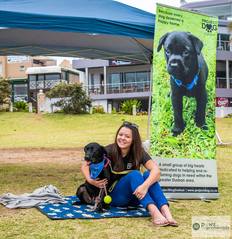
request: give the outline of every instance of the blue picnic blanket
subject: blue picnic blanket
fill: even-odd
[[[111,206],[109,210],[107,210],[102,213],[100,213],[92,211],[92,206],[90,205],[72,205],[72,203],[78,201],[77,197],[75,196],[66,196],[65,199],[66,203],[55,204],[47,203],[42,204],[38,206],[37,205],[37,209],[47,216],[48,218],[57,220],[58,219],[76,219],[74,218],[83,219],[98,219],[102,218],[123,217],[145,217],[149,216],[149,214],[146,209],[140,206],[136,207],[125,207],[127,208],[119,207],[113,207]]]

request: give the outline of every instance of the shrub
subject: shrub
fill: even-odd
[[[26,102],[22,101],[18,101],[13,104],[14,110],[15,111],[21,112],[25,112],[28,111],[28,104]]]
[[[8,104],[10,101],[10,85],[8,81],[3,79],[0,79],[0,105],[4,104]]]
[[[128,100],[127,100],[123,102],[122,102],[121,106],[121,110],[125,113],[128,114],[132,114],[133,110],[133,105],[136,105],[136,110],[139,110],[141,107],[141,101],[140,101],[136,99],[132,99]]]
[[[117,111],[115,107],[113,107],[112,110],[112,114],[117,114]]]
[[[87,98],[86,92],[82,89],[82,85],[80,84],[71,84],[61,83],[56,86],[46,93],[46,96],[50,98],[61,98],[61,99],[53,105],[59,107],[63,110],[63,112],[68,114],[69,113],[75,114],[86,113],[88,108],[91,106],[91,101],[88,96]]]
[[[137,113],[138,116],[147,115],[148,115],[148,112],[146,111],[141,111]]]
[[[105,114],[104,109],[102,105],[97,105],[93,107],[93,113],[97,113],[104,114],[104,112]]]

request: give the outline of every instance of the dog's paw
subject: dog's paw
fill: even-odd
[[[172,135],[175,137],[179,135],[183,132],[185,128],[185,123],[183,127],[178,127],[174,126],[174,128],[172,130]]]
[[[103,213],[104,211],[103,206],[102,208],[102,204],[101,206],[97,206],[95,210],[95,211],[99,213]]]
[[[205,124],[196,124],[197,126],[198,127],[203,130],[208,130],[208,126]]]

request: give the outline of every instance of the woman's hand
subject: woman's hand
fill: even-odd
[[[94,186],[98,188],[104,188],[104,186],[106,186],[108,182],[107,179],[97,180],[99,179],[95,180],[91,178],[90,178],[86,181],[89,181],[87,182]]]
[[[148,187],[146,185],[142,184],[143,185],[138,186],[134,192],[133,194],[140,200],[143,199],[148,191]]]

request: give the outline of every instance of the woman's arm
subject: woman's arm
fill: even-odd
[[[152,160],[148,160],[145,164],[146,165],[144,165],[146,169],[150,172],[149,176],[145,181],[143,184],[149,188],[149,187],[160,179],[160,170],[157,163],[156,162]]]
[[[105,184],[106,185],[107,183],[107,179],[97,180],[95,180],[90,177],[89,166],[87,162],[85,161],[84,161],[81,168],[81,171],[87,182],[92,185],[99,188],[103,188]]]
[[[142,184],[138,187],[137,188],[134,193],[137,197],[137,198],[142,199],[144,197],[148,190],[150,186],[159,180],[160,176],[160,171],[158,166],[156,162],[150,159],[150,160],[147,161],[144,166],[145,166],[146,169],[150,171],[149,177],[145,180],[143,184]]]

